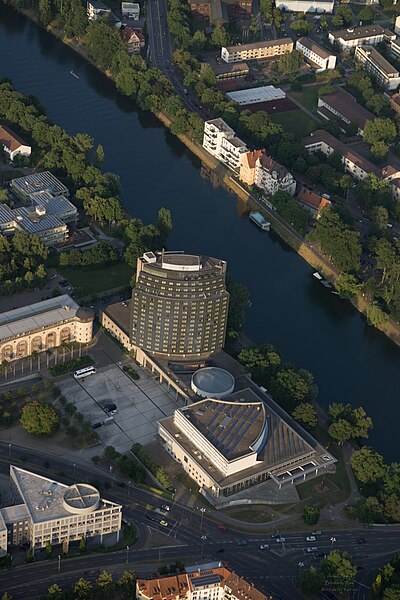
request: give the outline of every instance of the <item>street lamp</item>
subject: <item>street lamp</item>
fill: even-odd
[[[206,535],[202,535],[201,538],[202,542],[201,551],[201,556],[203,557],[204,542],[207,540],[207,536]]]
[[[75,472],[76,467],[76,463],[73,463],[73,478],[75,482],[75,476],[76,470]]]
[[[299,571],[299,575],[300,577],[301,569],[305,566],[304,562],[300,562],[302,561],[298,562]]]
[[[128,482],[128,496],[130,499],[130,486],[132,482],[131,481],[130,479]]]
[[[130,548],[128,544],[126,547],[126,564],[128,564],[129,556],[129,552]]]
[[[58,555],[58,572],[60,572],[61,566],[61,555]]]
[[[200,508],[201,516],[201,521],[200,528],[202,531],[202,526],[203,522],[204,512],[207,510],[204,507],[202,508]]]
[[[336,541],[336,537],[332,536],[330,539],[331,543],[331,550],[332,552],[333,545],[337,540]]]
[[[11,460],[11,451],[12,443],[10,443],[8,444],[9,452],[9,460]]]

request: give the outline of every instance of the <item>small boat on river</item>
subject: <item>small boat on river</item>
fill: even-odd
[[[71,74],[74,78],[79,79],[81,78],[72,70],[70,72],[70,76]]]
[[[265,231],[269,231],[270,227],[270,223],[266,221],[266,220],[261,213],[255,211],[251,211],[248,218],[262,230]]]
[[[327,288],[332,288],[332,286],[330,282],[322,277],[319,272],[317,272],[317,271],[313,273],[313,276],[323,285]]]

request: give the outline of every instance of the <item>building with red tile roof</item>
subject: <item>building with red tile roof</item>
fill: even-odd
[[[29,145],[6,125],[0,125],[0,142],[5,152],[9,155],[11,160],[14,160],[15,156],[20,155],[27,156],[31,156],[31,146]]]
[[[323,197],[317,193],[313,190],[305,186],[302,186],[297,196],[297,201],[303,205],[306,209],[310,211],[313,216],[318,219],[323,209],[331,204],[330,200]]]

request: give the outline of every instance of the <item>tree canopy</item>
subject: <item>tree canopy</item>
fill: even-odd
[[[36,400],[29,402],[23,407],[20,421],[23,427],[31,434],[39,436],[48,436],[54,433],[58,426],[59,422],[59,416],[56,410],[47,403]]]

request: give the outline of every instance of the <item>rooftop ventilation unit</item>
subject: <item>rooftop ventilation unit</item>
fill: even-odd
[[[143,255],[143,259],[148,263],[155,263],[156,261],[156,257],[154,253],[152,252],[145,252]]]

